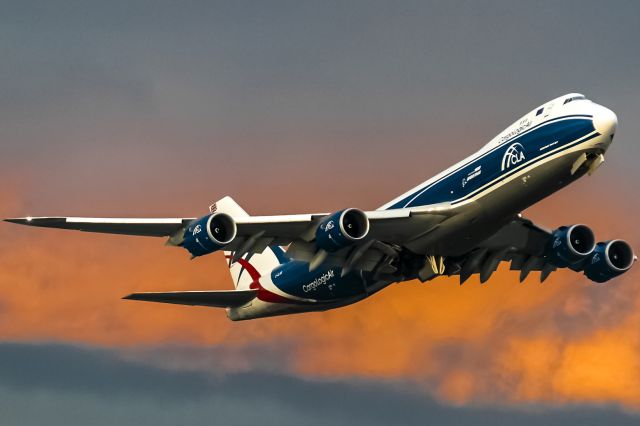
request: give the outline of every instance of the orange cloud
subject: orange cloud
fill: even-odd
[[[524,284],[517,283],[517,275],[503,266],[487,284],[481,285],[475,277],[461,287],[455,278],[442,278],[426,284],[414,282],[397,284],[358,304],[333,311],[234,323],[228,321],[221,310],[152,304],[119,300],[123,296],[133,291],[208,289],[232,288],[221,254],[190,261],[186,251],[164,247],[161,240],[24,228],[0,224],[0,338],[7,340],[55,340],[124,347],[161,344],[222,345],[248,351],[256,347],[286,346],[292,372],[316,377],[355,376],[413,381],[451,403],[588,403],[616,402],[631,407],[640,406],[640,341],[637,332],[640,321],[640,295],[636,287],[638,273],[634,271],[606,286],[596,286],[570,271],[559,271],[541,286],[533,275]],[[574,194],[555,198],[558,208],[539,209],[530,215],[550,224],[571,223]],[[593,226],[599,233],[612,233],[621,228],[603,213],[579,211],[577,218]],[[0,213],[11,214],[20,209],[20,198],[8,193],[0,193]],[[247,368],[246,363],[238,361],[239,368]]]

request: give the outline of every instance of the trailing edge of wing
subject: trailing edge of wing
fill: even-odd
[[[175,292],[160,292],[132,293],[122,299],[165,303],[198,306],[219,307],[221,308],[242,306],[254,299],[258,290],[233,290],[231,291],[197,291]]]

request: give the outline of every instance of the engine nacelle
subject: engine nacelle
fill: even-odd
[[[576,224],[578,225],[563,226],[554,231],[546,249],[545,256],[549,263],[557,267],[572,267],[579,270],[582,265],[592,253],[596,247],[594,234],[590,228],[584,225]]]
[[[235,238],[237,230],[236,224],[232,217],[224,213],[215,213],[203,217],[192,222],[185,231],[184,233],[182,246],[188,250],[194,257],[209,254],[221,249],[228,244]]]
[[[622,240],[610,240],[612,241],[598,243],[591,257],[584,267],[584,274],[591,280],[600,283],[605,282],[625,272],[630,269],[635,260],[633,250],[627,242]]]
[[[317,247],[328,252],[333,252],[350,245],[365,238],[369,231],[369,221],[365,213],[359,209],[349,208],[332,214],[322,220],[316,231],[316,243]]]

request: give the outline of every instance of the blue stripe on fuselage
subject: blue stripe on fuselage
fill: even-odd
[[[541,124],[482,155],[470,161],[436,181],[394,203],[389,209],[420,206],[445,202],[459,202],[497,183],[525,165],[546,158],[549,152],[570,147],[574,141],[584,138],[595,131],[592,121],[590,116],[578,115],[567,117],[560,117]],[[516,144],[521,144],[523,157],[502,171],[502,166],[505,153]]]
[[[452,204],[456,204],[466,200],[496,185],[503,181],[508,177],[516,173],[520,170],[534,163],[537,163],[546,158],[558,152],[549,150],[548,153],[539,156],[530,161],[526,162],[519,166],[514,168],[510,171],[499,178],[480,188],[474,192],[461,199],[452,202]],[[592,139],[601,135],[597,132],[593,132],[587,136],[570,143],[563,146],[559,151],[563,151],[569,148]]]

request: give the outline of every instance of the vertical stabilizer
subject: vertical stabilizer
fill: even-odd
[[[248,217],[249,215],[234,199],[229,196],[226,196],[214,203],[209,207],[211,213],[222,212],[228,214],[233,217]]]
[[[260,277],[270,275],[272,270],[281,264],[287,262],[288,260],[283,249],[278,246],[269,246],[262,253],[250,254],[246,255],[234,262],[230,263],[234,252],[224,251],[225,259],[229,267],[234,286],[237,290],[247,290],[251,288],[251,284],[258,281]],[[247,212],[229,196],[226,196],[210,206],[210,212],[222,212],[236,218],[250,216]]]
[[[229,266],[231,275],[235,288],[239,290],[245,290],[258,287],[252,283],[257,283],[260,278],[264,276],[269,276],[274,269],[283,263],[288,261],[282,248],[278,246],[268,246],[262,253],[258,253],[251,255],[246,255],[236,261]],[[233,252],[225,252],[225,259],[229,262]]]

